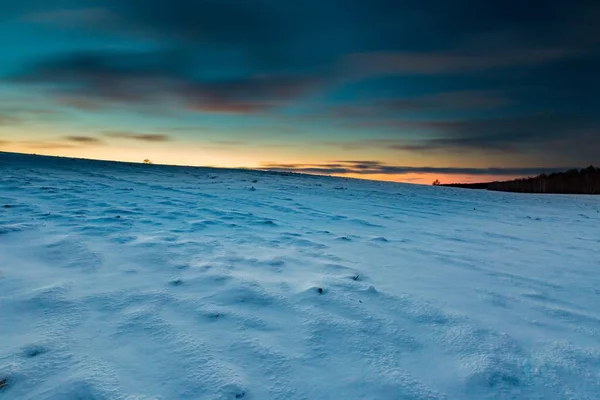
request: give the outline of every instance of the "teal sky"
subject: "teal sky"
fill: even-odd
[[[312,0],[302,1],[244,0],[78,0],[26,0],[1,7],[0,23],[0,150],[131,161],[149,158],[157,163],[281,169],[423,183],[438,178],[444,182],[506,178],[599,163],[600,145],[598,106],[600,55],[599,6],[593,1],[493,1],[474,4],[468,1]]]

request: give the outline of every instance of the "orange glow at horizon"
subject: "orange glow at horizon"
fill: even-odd
[[[7,151],[20,153],[114,161],[142,163],[144,159],[149,159],[156,164],[226,168],[266,169],[263,163],[256,160],[257,155],[250,155],[247,151],[241,156],[230,150],[226,156],[221,152],[198,149],[153,148],[149,145],[142,149],[138,147],[133,148],[121,147],[117,148],[105,146],[77,148],[35,148],[8,143],[0,146],[0,151]],[[327,175],[369,180],[409,183],[431,185],[437,178],[442,184],[486,182],[500,180],[508,180],[518,178],[510,176],[441,174],[427,173],[385,174],[362,174],[352,173],[340,174],[333,173]],[[312,160],[306,164],[324,162],[317,160]],[[266,159],[271,159],[267,153],[265,153]]]

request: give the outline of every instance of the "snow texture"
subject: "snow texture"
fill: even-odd
[[[26,400],[129,399],[600,399],[600,197],[525,195],[252,171],[182,168],[0,154],[0,398]]]

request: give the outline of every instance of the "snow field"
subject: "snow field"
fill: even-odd
[[[525,195],[248,171],[161,167],[0,154],[0,368],[0,399],[551,399],[596,399],[600,398],[600,206],[598,197]]]

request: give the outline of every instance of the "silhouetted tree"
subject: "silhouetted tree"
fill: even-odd
[[[442,184],[440,182],[437,178],[433,183],[434,186],[438,186]]]
[[[147,159],[146,159],[142,162],[145,164],[152,164],[151,160]]]
[[[600,194],[600,169],[590,166],[582,170],[572,169],[563,173],[553,173],[548,175],[544,174],[531,178],[518,179],[511,181],[490,183],[488,187],[490,190],[516,192],[531,193],[553,193],[576,194]]]

